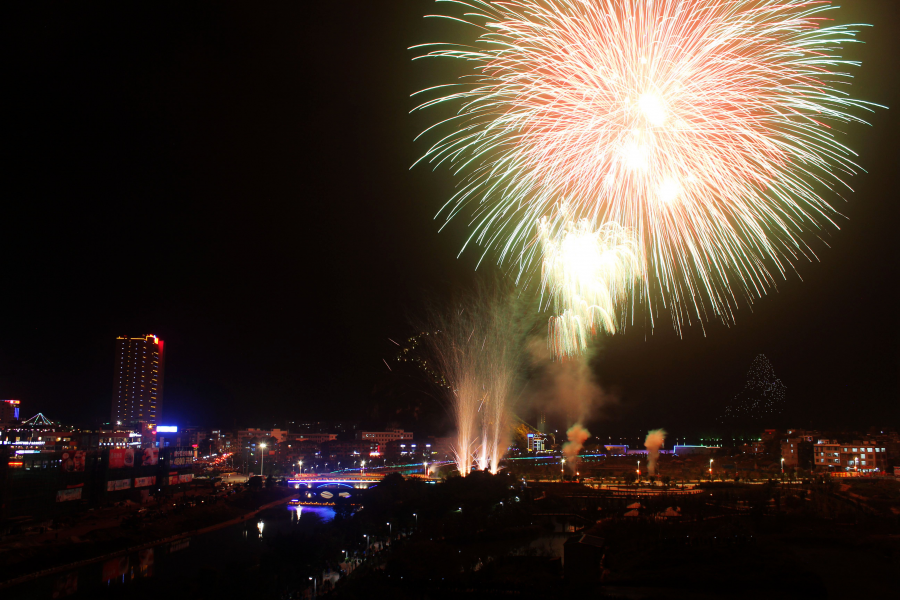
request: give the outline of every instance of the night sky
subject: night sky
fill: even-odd
[[[412,92],[448,78],[439,65],[411,61],[413,44],[451,38],[452,28],[421,18],[440,9],[427,0],[330,0],[269,6],[219,3],[90,7],[83,3],[27,3],[27,12],[5,13],[3,221],[4,251],[0,257],[0,398],[21,398],[26,417],[40,410],[51,418],[88,425],[109,417],[115,336],[154,333],[166,340],[165,422],[263,426],[298,418],[365,418],[380,400],[373,392],[395,347],[386,340],[406,337],[426,302],[444,299],[474,283],[478,251],[456,256],[466,234],[464,219],[440,233],[434,215],[455,185],[446,171],[408,168],[426,147],[412,140],[433,116],[410,116]],[[847,22],[874,23],[847,54],[862,61],[853,90],[854,96],[892,107],[869,116],[873,127],[848,126],[846,140],[868,173],[852,178],[848,202],[834,201],[847,219],[813,245],[821,261],[803,264],[774,293],[738,311],[736,324],[689,328],[680,339],[664,319],[653,332],[641,324],[605,341],[592,364],[600,385],[618,400],[595,419],[594,432],[636,432],[659,426],[684,433],[704,432],[742,386],[753,357],[764,352],[786,387],[790,424],[826,428],[900,426],[898,395],[898,141],[898,8],[894,0],[848,0],[839,14]],[[496,276],[489,266],[478,269],[481,277]]]

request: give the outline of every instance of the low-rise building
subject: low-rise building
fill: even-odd
[[[302,433],[290,433],[286,435],[286,441],[289,443],[310,442],[319,444],[337,439],[337,434],[333,433],[324,433],[318,432],[314,433],[304,432]]]
[[[826,472],[861,473],[870,473],[885,472],[887,465],[887,449],[873,440],[856,440],[848,442],[842,442],[832,439],[819,439],[814,446],[814,463],[816,470]]]
[[[542,452],[546,451],[548,436],[542,433],[528,433],[526,438],[527,444],[527,450],[530,452]]]
[[[434,460],[433,455],[434,442],[433,438],[422,440],[399,439],[389,442],[383,446],[383,452],[387,458],[402,459],[407,459],[411,461],[425,460],[430,462]]]
[[[413,440],[413,432],[408,432],[401,429],[392,429],[387,431],[358,431],[356,435],[357,440],[374,442],[380,445],[385,445],[396,440]]]
[[[5,424],[5,425],[17,423],[20,421],[21,408],[21,401],[17,399],[8,399],[4,400],[0,400],[0,424]]]
[[[793,469],[800,468],[806,469],[811,466],[813,455],[813,446],[806,436],[799,436],[797,437],[790,437],[783,440],[780,445],[782,462],[784,467]]]
[[[378,444],[373,442],[358,440],[344,441],[332,439],[319,444],[321,456],[329,460],[333,460],[348,461],[348,464],[353,461],[360,461],[368,459],[373,453],[378,451]]]
[[[766,453],[766,443],[760,440],[758,440],[742,445],[741,448],[741,452],[745,454],[757,455]]]
[[[698,454],[710,454],[721,448],[717,447],[698,445],[675,445],[672,453],[680,456]]]

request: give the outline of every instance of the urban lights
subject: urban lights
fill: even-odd
[[[260,446],[261,454],[261,467],[260,476],[264,475],[263,474],[263,469],[265,452],[264,451],[266,447],[266,443],[260,443],[259,448]]]

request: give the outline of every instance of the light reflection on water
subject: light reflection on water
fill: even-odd
[[[331,522],[336,515],[332,506],[289,506],[290,518],[252,518],[214,531],[149,548],[141,551],[42,577],[9,589],[4,589],[0,596],[4,600],[38,600],[67,597],[72,599],[95,598],[98,591],[107,594],[118,587],[124,595],[129,587],[141,584],[141,580],[151,578],[155,581],[179,582],[191,577],[201,567],[220,568],[220,557],[223,553],[233,560],[249,564],[266,549],[264,538],[275,537],[298,526],[301,515],[315,514],[324,522]]]
[[[335,516],[335,512],[333,507],[325,506],[301,506],[289,506],[288,510],[295,512],[295,516],[292,516],[292,520],[298,518],[302,515],[311,514],[316,514],[321,518],[323,522],[329,522],[333,520]]]

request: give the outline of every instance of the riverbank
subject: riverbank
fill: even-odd
[[[0,555],[3,564],[0,568],[0,591],[45,576],[140,551],[152,547],[190,537],[200,535],[239,523],[255,516],[262,511],[288,502],[292,496],[292,490],[280,488],[255,492],[243,492],[229,502],[213,503],[190,507],[133,531],[123,531],[121,527],[102,521],[103,527],[93,529],[82,537],[69,535],[51,544],[29,546],[25,548],[5,547]],[[49,562],[52,566],[33,571],[33,565],[47,565]],[[74,562],[70,560],[73,554],[86,557]]]

